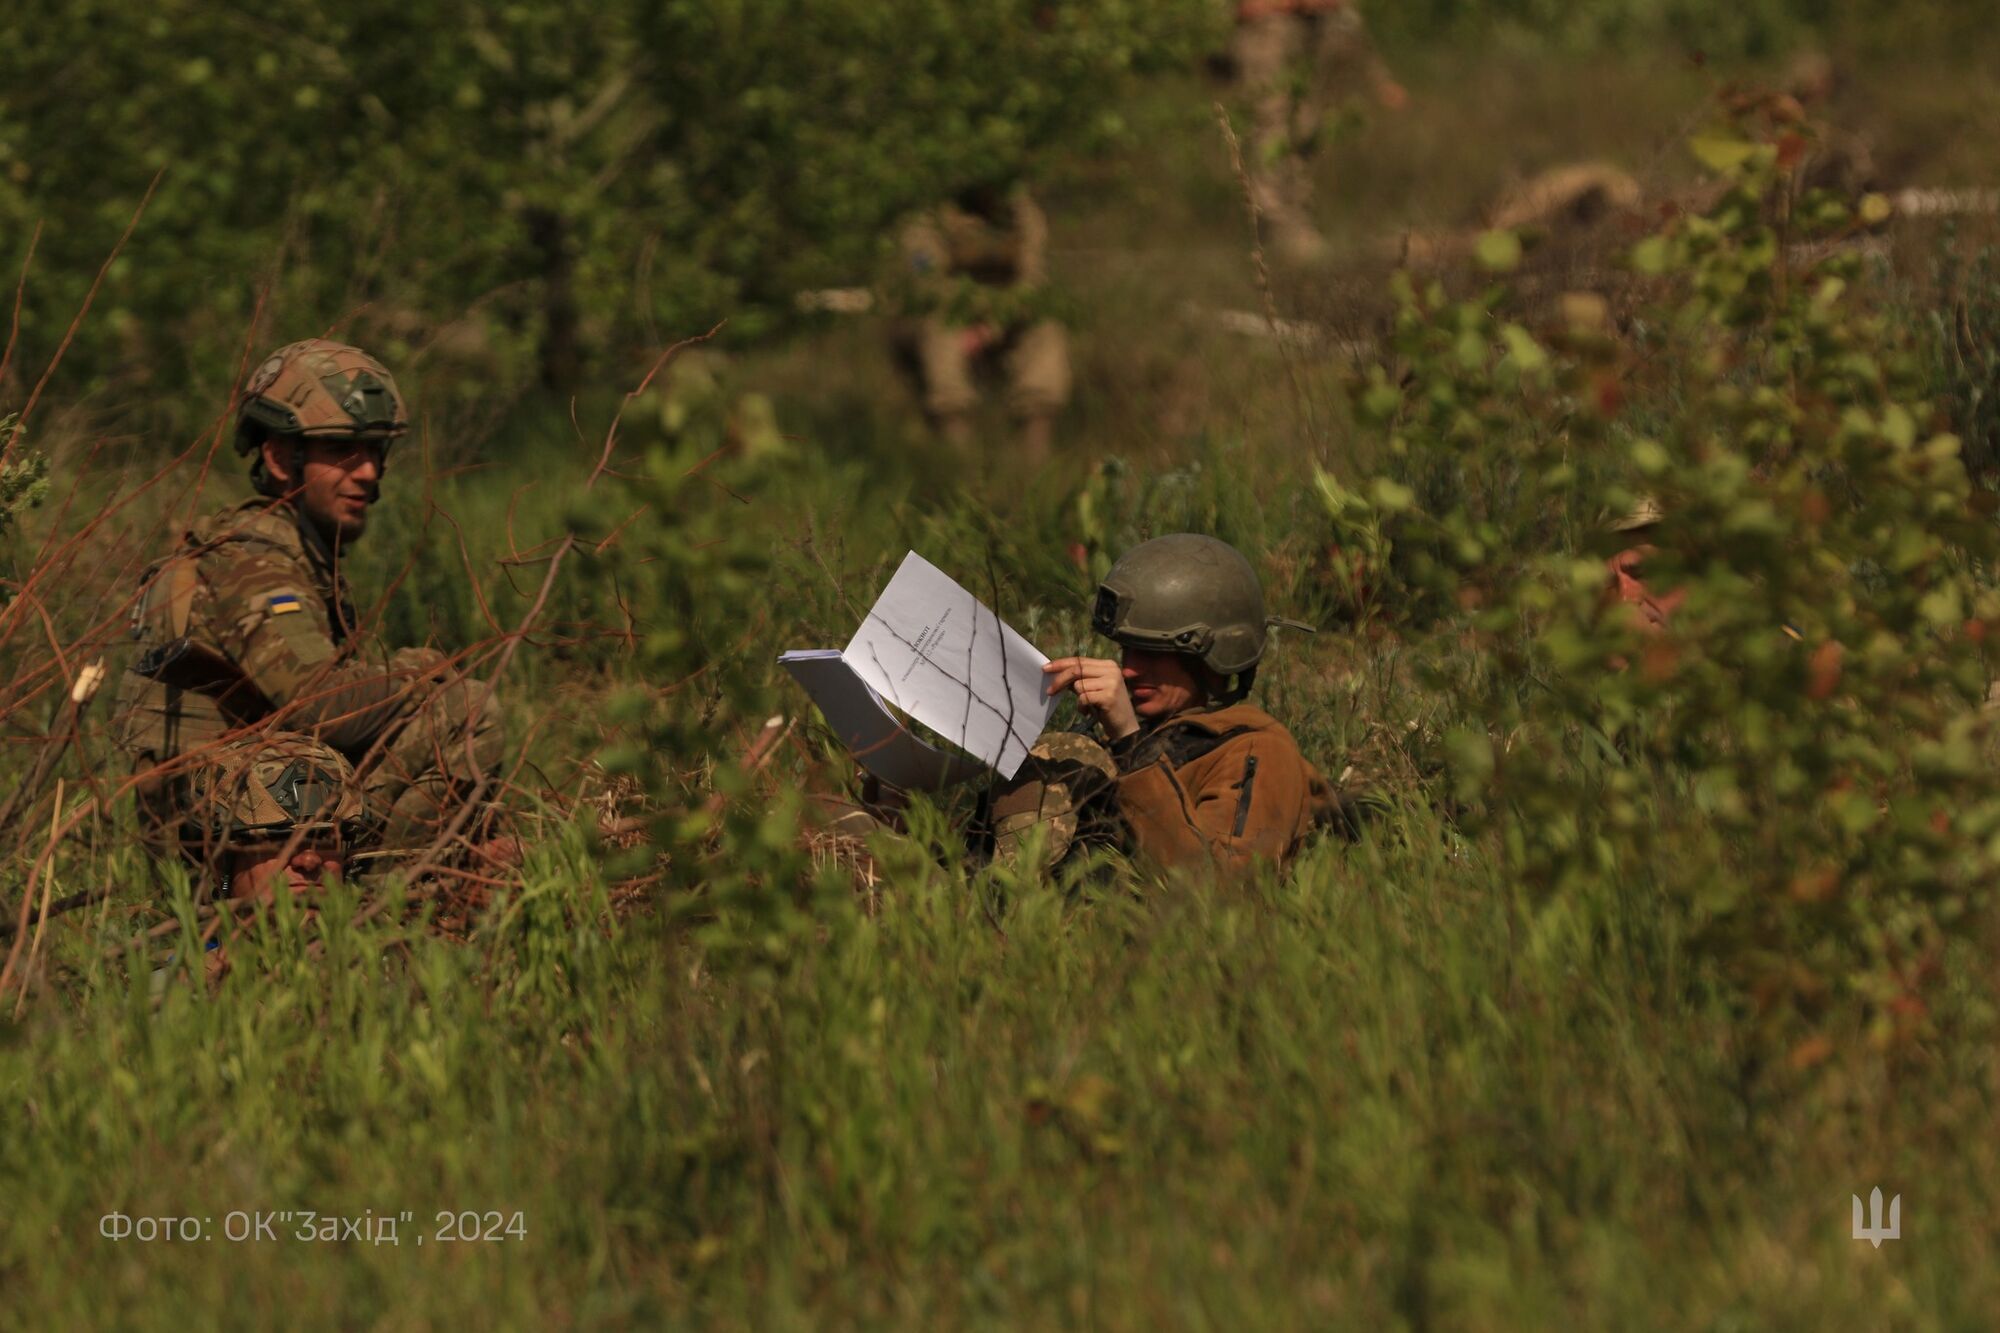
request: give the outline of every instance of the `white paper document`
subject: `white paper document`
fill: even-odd
[[[870,686],[847,666],[836,648],[785,652],[778,661],[810,694],[834,732],[864,767],[888,784],[910,791],[935,791],[970,778],[983,771],[983,765],[967,757],[945,753],[913,734],[891,714]]]
[[[923,788],[961,779],[946,775],[938,781],[903,781],[878,765],[889,765],[914,777],[928,770],[924,752],[941,762],[958,763],[904,730],[881,704],[887,700],[1007,779],[1015,775],[1058,702],[1047,696],[1042,667],[1048,659],[961,585],[911,551],[838,659],[869,695],[865,701],[828,666],[830,650],[786,653],[780,661],[811,692],[832,725],[868,769],[897,786]]]
[[[1057,702],[1046,695],[1045,656],[962,586],[917,554],[910,551],[844,651],[841,658],[880,695],[1009,779],[1014,775],[1044,727]]]

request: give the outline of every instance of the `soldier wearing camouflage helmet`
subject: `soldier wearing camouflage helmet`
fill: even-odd
[[[499,758],[496,703],[485,686],[455,673],[442,653],[428,647],[387,653],[361,635],[342,569],[343,552],[362,537],[385,470],[389,448],[409,427],[403,399],[387,369],[359,348],[314,338],[279,348],[252,375],[239,408],[235,441],[258,495],[197,522],[143,577],[133,614],[136,652],[120,695],[116,724],[119,743],[133,760],[142,812],[157,837],[176,824],[184,787],[174,777],[214,742],[251,723],[308,733],[354,764],[371,803],[385,815],[392,842],[416,845],[454,810]]]
[[[351,858],[370,847],[381,829],[349,764],[336,750],[295,732],[241,738],[217,745],[182,777],[180,847],[190,863],[203,870],[215,891],[235,899],[262,896],[283,885],[298,893],[342,877]]]
[[[1129,849],[1163,866],[1208,865],[1233,872],[1260,861],[1282,865],[1296,853],[1311,829],[1336,815],[1331,791],[1281,724],[1245,699],[1266,649],[1269,628],[1289,622],[1267,617],[1257,573],[1236,549],[1213,537],[1182,532],[1144,542],[1117,560],[1097,591],[1092,627],[1121,646],[1121,660],[1067,657],[1046,664],[1049,694],[1071,691],[1102,734],[1101,748],[1077,736],[1044,737],[1024,775],[993,802],[1003,849],[1008,832],[1050,815],[1048,779],[1056,776],[1057,821],[1101,792],[1115,809]]]

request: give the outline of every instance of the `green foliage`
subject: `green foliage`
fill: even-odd
[[[607,472],[584,491],[626,374],[551,410],[515,410],[512,384],[448,405],[401,451],[354,573],[363,600],[410,570],[385,607],[384,638],[461,647],[518,626],[564,536],[578,541],[500,690],[525,786],[563,800],[603,763],[644,786],[656,843],[623,861],[590,836],[591,807],[549,822],[465,943],[394,917],[353,928],[347,891],[230,937],[228,974],[211,990],[183,933],[156,1010],[149,957],[113,949],[185,897],[183,877],[138,853],[123,800],[52,847],[54,894],[114,884],[115,898],[57,919],[0,1008],[0,1279],[8,1322],[35,1327],[521,1323],[526,1326],[1671,1328],[1982,1326],[1996,1305],[1994,910],[1975,834],[1993,785],[1953,741],[1984,671],[1986,548],[1950,459],[1926,450],[1957,390],[1924,343],[1878,323],[1871,273],[1790,266],[1768,244],[1840,223],[1771,211],[1756,139],[1705,139],[1743,188],[1640,250],[1636,312],[1407,288],[1390,366],[1356,395],[1362,440],[1329,405],[1336,365],[1177,319],[1207,251],[1241,280],[1240,202],[1216,187],[1212,141],[1144,185],[1092,179],[1063,205],[1086,254],[1077,453],[1025,483],[1013,459],[927,452],[888,392],[879,346],[847,329],[725,362],[684,355],[626,409]],[[926,804],[837,884],[800,848],[799,805],[850,771],[770,660],[779,648],[837,642],[909,545],[988,587],[1043,647],[1099,647],[1082,626],[1092,578],[1134,540],[1181,527],[1221,533],[1258,556],[1276,611],[1357,619],[1359,632],[1278,638],[1257,690],[1329,778],[1379,777],[1378,812],[1358,842],[1320,841],[1282,883],[1166,883],[1141,875],[1078,898],[953,858],[948,813]],[[414,1215],[395,1247],[352,1240],[142,1244],[95,1234],[102,1215],[225,1217],[239,1209]],[[1687,591],[1665,634],[1644,634],[1604,599],[1606,530],[1645,493],[1667,505],[1645,575]],[[43,601],[64,643],[121,623],[132,575],[120,546]],[[1878,1254],[1847,1239],[1847,1192],[1905,1191],[1904,1240]],[[1552,79],[1503,104],[1475,147],[1533,140],[1559,112]],[[114,511],[94,471],[71,501],[27,517],[19,546]],[[520,1212],[524,1238],[437,1245],[438,1211]],[[100,703],[59,775],[115,775]],[[538,302],[494,298],[508,357],[533,358]],[[750,775],[740,759],[770,710],[802,716],[770,764]],[[115,513],[128,532],[162,532],[179,475]],[[1222,225],[1183,232],[1163,196],[1213,191]],[[43,838],[42,805],[0,885],[0,921]],[[5,645],[12,676],[48,666],[40,620]],[[449,454],[501,422],[501,448],[458,470]],[[38,423],[36,445],[89,466]],[[163,400],[220,402],[181,382]]]
[[[679,447],[654,446],[626,490],[644,505],[645,521],[616,543],[584,548],[587,567],[615,560],[632,601],[650,612],[631,665],[638,682],[610,701],[607,715],[620,729],[622,742],[602,759],[607,772],[637,781],[654,798],[653,845],[642,852],[662,863],[668,909],[695,921],[716,965],[762,970],[787,965],[797,948],[839,916],[839,899],[827,895],[814,912],[817,885],[800,835],[803,793],[788,789],[771,798],[754,792],[745,766],[756,741],[756,721],[769,714],[768,665],[742,650],[770,633],[772,610],[766,596],[775,571],[768,535],[747,519],[765,461],[736,450],[724,459],[698,449],[690,438]]]
[[[4,539],[18,524],[22,511],[40,505],[48,490],[48,463],[41,454],[24,447],[25,430],[14,415],[0,416],[0,539]],[[11,595],[12,587],[0,587],[0,602]]]
[[[1975,478],[1991,490],[2000,479],[2000,251],[1987,246],[1966,261],[1955,233],[1949,230],[1940,242],[1934,274],[1940,297],[1929,315],[1927,332],[1935,365],[1936,389],[1963,444],[1964,459]]]
[[[1788,1041],[1843,998],[1860,999],[1882,1038],[1912,1034],[1945,937],[1973,918],[2000,866],[2000,802],[1991,779],[1982,703],[1994,660],[2000,537],[1922,390],[1921,359],[1870,304],[1858,260],[1838,254],[1806,269],[1788,264],[1780,238],[1839,240],[1857,225],[1828,197],[1793,198],[1777,126],[1769,143],[1726,124],[1692,144],[1725,187],[1706,214],[1683,217],[1634,250],[1633,268],[1650,277],[1650,311],[1621,337],[1585,302],[1540,338],[1509,318],[1504,287],[1463,303],[1401,283],[1395,348],[1406,370],[1397,381],[1378,368],[1353,386],[1358,414],[1385,436],[1390,466],[1359,499],[1331,482],[1324,496],[1338,533],[1379,524],[1417,620],[1441,620],[1457,651],[1439,658],[1435,683],[1466,707],[1449,751],[1460,798],[1476,801],[1549,916],[1590,886],[1637,875],[1692,839],[1715,838],[1729,859],[1712,884],[1681,883],[1679,902],[1706,960]],[[1604,554],[1643,542],[1643,576],[1670,613],[1656,631],[1609,591]],[[1646,495],[1665,517],[1629,539],[1605,529]]]
[[[1615,49],[1656,52],[1663,45],[1712,57],[1768,57],[1804,42],[1822,41],[1833,30],[1891,46],[1915,32],[1977,39],[1989,14],[1976,0],[1922,0],[1897,7],[1893,14],[1865,0],[1444,0],[1409,0],[1399,4],[1375,4],[1367,9],[1371,23],[1390,46],[1412,48],[1441,40],[1504,37],[1522,44],[1585,52]]]
[[[789,310],[796,289],[865,272],[881,233],[902,213],[972,182],[1020,175],[1053,148],[1089,147],[1117,129],[1113,100],[1135,70],[1183,58],[1214,17],[1199,0],[1052,7],[1030,0],[883,0],[419,6],[377,0],[288,14],[282,23],[205,3],[29,0],[0,62],[0,233],[12,239],[0,262],[18,262],[37,223],[43,227],[24,325],[25,346],[46,355],[149,188],[154,192],[132,242],[106,274],[95,317],[70,355],[71,373],[105,377],[120,363],[174,369],[214,387],[237,368],[252,311],[263,306],[263,329],[345,329],[401,368],[419,361],[475,401],[511,396],[535,377],[567,393],[579,384],[586,359],[731,319],[732,336],[749,337]],[[152,398],[169,415],[188,396],[179,385]]]
[[[1983,1188],[1996,1165],[1975,1044],[1991,1036],[1961,996],[1940,1007],[1969,1039],[1889,1083],[1855,1079],[1818,1098],[1746,1099],[1735,1089],[1733,1019],[1724,1006],[1674,992],[1675,924],[1641,894],[1599,892],[1576,904],[1578,929],[1527,951],[1514,933],[1507,878],[1413,808],[1398,839],[1315,852],[1290,884],[1188,888],[1075,908],[1048,894],[1022,893],[996,929],[963,878],[935,867],[899,873],[892,899],[767,977],[709,969],[710,956],[667,920],[603,916],[590,859],[575,841],[545,850],[470,946],[389,924],[349,931],[336,901],[313,928],[289,907],[228,944],[231,969],[215,991],[176,980],[154,1011],[147,972],[75,956],[69,996],[0,1022],[0,1090],[15,1109],[0,1155],[11,1207],[0,1250],[11,1319],[31,1326],[185,1327],[189,1319],[316,1327],[403,1320],[456,1325],[500,1302],[522,1323],[753,1327],[1203,1324],[1210,1308],[1261,1326],[1668,1327],[1787,1322],[1860,1330],[1911,1304],[1947,1323],[1977,1323],[1993,1305],[1997,1236]],[[1921,1210],[1906,1193],[1899,1267],[1859,1262],[1845,1231],[1846,1193],[1875,1177],[1926,1180]],[[233,1210],[354,1218],[411,1215],[391,1244],[296,1239],[298,1220],[268,1241],[222,1238]],[[207,1243],[114,1242],[96,1231],[106,1214],[212,1218]],[[439,1211],[520,1212],[525,1236],[440,1244]],[[1820,1280],[1773,1283],[1772,1270],[1811,1262]]]

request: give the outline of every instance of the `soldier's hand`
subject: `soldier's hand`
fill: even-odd
[[[1075,692],[1080,706],[1094,717],[1110,742],[1121,740],[1139,731],[1139,722],[1124,679],[1121,664],[1114,660],[1079,657],[1069,657],[1048,662],[1042,669],[1049,682],[1046,693],[1052,697],[1067,689]]]
[[[959,334],[961,353],[968,358],[977,358],[998,341],[998,331],[992,324],[980,323],[961,330]]]

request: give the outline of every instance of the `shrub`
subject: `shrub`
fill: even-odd
[[[2000,864],[2000,810],[1985,753],[1985,699],[2000,600],[1989,582],[2000,540],[1938,409],[1924,400],[1919,351],[1875,308],[1858,259],[1843,253],[1795,266],[1790,243],[1844,240],[1887,214],[1884,201],[1798,197],[1790,169],[1803,139],[1780,103],[1752,102],[1692,145],[1720,185],[1712,207],[1674,220],[1630,255],[1642,291],[1639,314],[1618,329],[1599,298],[1569,297],[1538,335],[1516,319],[1505,283],[1463,302],[1400,280],[1395,369],[1377,367],[1353,386],[1357,413],[1385,441],[1389,465],[1369,480],[1322,482],[1337,539],[1375,536],[1413,623],[1435,622],[1430,679],[1465,711],[1450,744],[1454,784],[1532,892],[1538,929],[1555,929],[1574,896],[1607,884],[1670,895],[1715,974],[1784,1041],[1797,1042],[1833,1005],[1868,1017],[1884,1040],[1916,1030],[1944,939],[1965,924]],[[1608,529],[1645,496],[1665,517],[1644,539],[1644,578],[1685,600],[1650,632],[1609,589],[1604,556],[1630,540]],[[1519,248],[1496,237],[1483,250],[1490,268],[1508,269]],[[1716,847],[1721,869],[1690,876],[1702,846]]]

